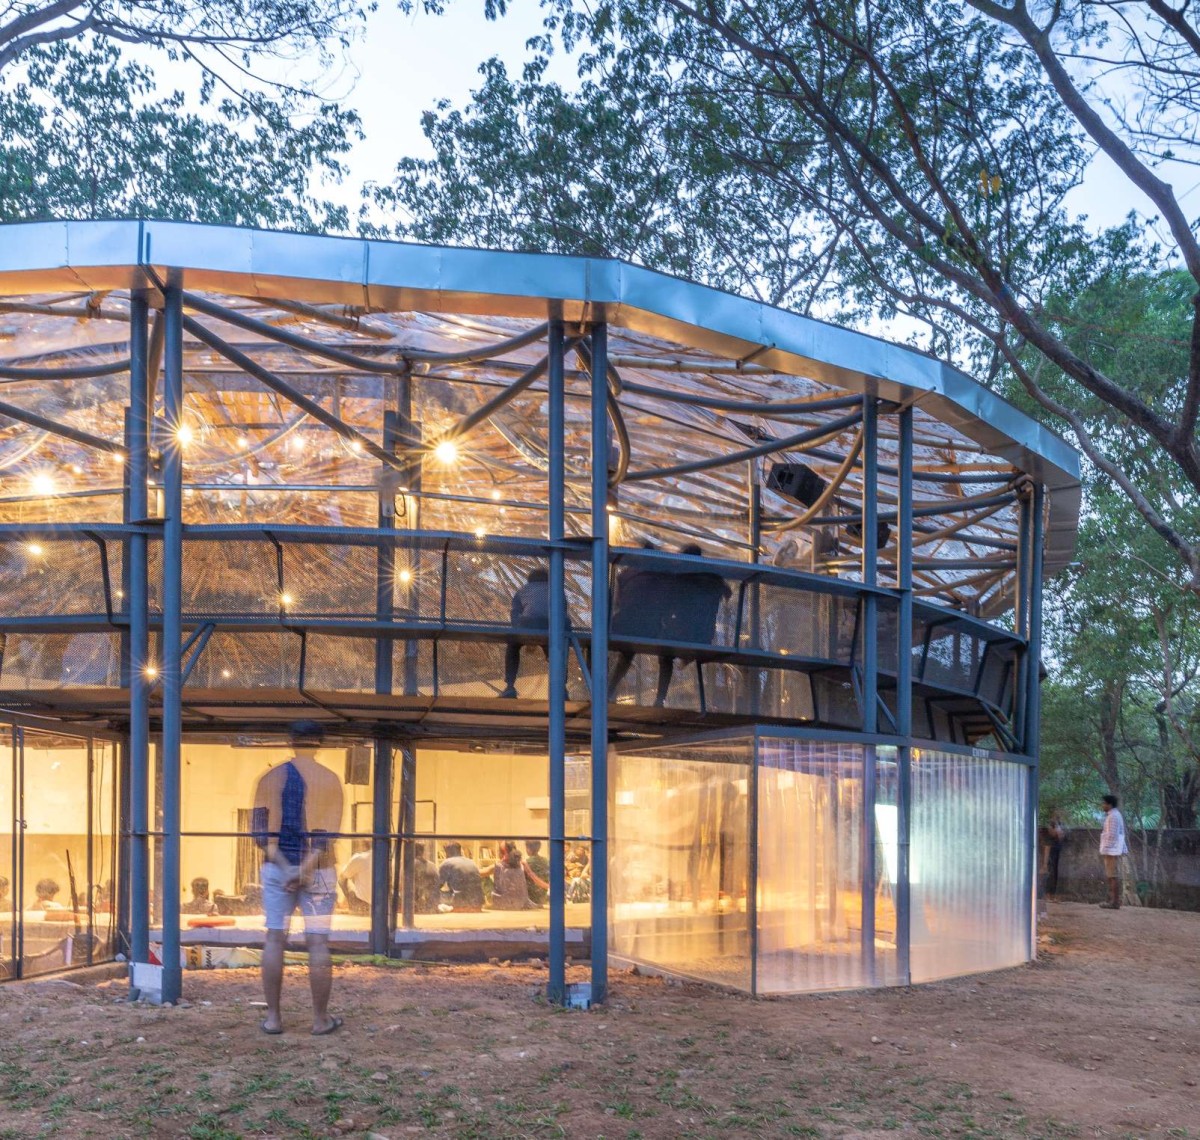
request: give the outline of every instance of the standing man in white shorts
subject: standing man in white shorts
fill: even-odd
[[[261,878],[267,931],[262,970],[267,1013],[259,1028],[271,1036],[284,1032],[280,1009],[285,944],[293,912],[299,908],[304,918],[313,1010],[312,1035],[333,1034],[344,1022],[328,1013],[332,976],[328,939],[336,892],[333,840],[342,828],[343,789],[337,776],[314,759],[324,737],[318,723],[303,720],[290,727],[291,759],[265,773],[258,782],[254,801],[253,830],[264,857]]]

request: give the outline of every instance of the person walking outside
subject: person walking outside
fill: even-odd
[[[344,1020],[327,1012],[333,975],[328,940],[337,889],[332,840],[341,829],[344,797],[340,779],[314,758],[323,738],[321,727],[310,720],[294,723],[289,734],[293,755],[288,761],[264,773],[255,790],[252,831],[263,854],[261,881],[267,931],[262,962],[262,975],[267,1014],[259,1026],[264,1034],[277,1035],[284,1031],[280,1008],[285,947],[292,915],[298,907],[304,918],[313,1014],[312,1035],[328,1035],[340,1028]]]
[[[1125,825],[1122,814],[1119,810],[1117,796],[1105,795],[1102,799],[1102,808],[1105,813],[1105,819],[1101,833],[1099,849],[1103,862],[1109,893],[1108,901],[1098,904],[1105,909],[1119,909],[1121,905],[1121,857],[1128,853]]]

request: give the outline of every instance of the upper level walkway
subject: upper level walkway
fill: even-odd
[[[361,529],[189,525],[184,535],[184,722],[190,730],[264,731],[305,711],[351,732],[380,730],[469,737],[544,738],[548,713],[544,583],[552,544],[537,540]],[[864,669],[878,672],[878,732],[895,733],[898,592],[853,581],[757,564],[615,548],[609,565],[609,724],[615,734],[655,735],[760,723],[856,731],[864,724]],[[124,555],[132,532],[148,535],[152,583],[158,579],[159,526],[0,526],[0,590],[6,602],[0,624],[0,704],[15,711],[119,726],[128,714],[128,678],[122,664],[122,641],[131,620]],[[945,606],[916,600],[910,645],[915,737],[969,744],[990,735],[1002,750],[1015,750],[1016,695],[1024,642],[1009,631]],[[585,540],[566,540],[563,549],[568,616],[567,733],[586,737],[591,703],[590,547]],[[157,647],[161,602],[152,584],[148,602]],[[878,636],[866,645],[863,612],[872,604]],[[513,606],[522,588],[534,603]]]

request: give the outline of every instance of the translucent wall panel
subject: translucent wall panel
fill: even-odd
[[[863,775],[868,753],[864,746],[766,738],[759,741],[758,800],[758,951],[757,988],[759,992],[800,992],[871,985],[870,966],[863,953]]]
[[[748,739],[650,750],[642,754],[616,754],[611,760],[610,951],[676,973],[743,989],[751,986],[751,951],[748,909],[749,791],[752,767],[752,740]]]
[[[1029,950],[1024,939],[1024,913],[1030,904],[1025,886],[1025,814],[1027,767],[1012,762],[914,748],[912,764],[912,803],[910,865],[911,899],[911,972],[914,983],[1013,965],[1026,961]]]

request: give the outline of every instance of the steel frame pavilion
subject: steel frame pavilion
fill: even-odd
[[[153,221],[24,224],[4,227],[0,256],[0,311],[36,311],[19,298],[64,292],[100,310],[111,290],[128,293],[128,358],[63,364],[61,347],[41,362],[0,361],[0,380],[57,383],[128,374],[125,438],[112,439],[33,408],[0,399],[0,425],[15,421],[60,440],[125,456],[122,523],[0,524],[0,542],[82,539],[98,544],[104,569],[104,606],[91,614],[51,615],[3,608],[4,632],[117,630],[125,657],[118,703],[1,699],[17,716],[38,713],[126,729],[123,841],[132,961],[148,962],[150,842],[161,837],[163,883],[176,884],[180,874],[180,748],[190,708],[183,685],[214,630],[238,624],[232,615],[202,619],[184,609],[184,555],[187,542],[262,540],[276,550],[282,591],[284,550],[290,543],[352,541],[376,551],[377,612],[321,621],[287,614],[241,615],[242,627],[345,633],[375,640],[375,700],[334,712],[376,739],[373,834],[378,841],[409,837],[390,828],[392,740],[403,734],[405,696],[417,692],[412,676],[396,677],[392,645],[424,638],[504,636],[446,618],[446,560],[463,548],[545,557],[550,577],[549,692],[543,723],[550,757],[550,995],[564,1000],[564,844],[564,784],[565,758],[572,738],[590,746],[592,791],[592,996],[604,1001],[608,960],[606,863],[609,747],[615,732],[650,732],[651,721],[609,701],[607,669],[592,672],[587,702],[571,704],[566,689],[568,654],[586,640],[596,661],[609,655],[610,496],[621,475],[644,482],[745,464],[751,472],[744,561],[715,562],[731,582],[763,581],[857,599],[862,655],[852,668],[862,720],[850,733],[795,724],[794,733],[897,746],[899,778],[898,950],[901,975],[907,978],[908,786],[914,722],[914,655],[896,654],[893,704],[883,701],[878,653],[880,606],[894,613],[897,646],[914,645],[914,614],[930,630],[945,620],[1011,644],[1019,654],[1010,723],[992,725],[1004,755],[1036,772],[1042,580],[1070,560],[1079,508],[1078,457],[1065,443],[961,373],[914,351],[620,262],[338,239]],[[448,436],[465,434],[536,383],[546,385],[545,538],[467,536],[398,529],[385,493],[380,494],[376,529],[352,531],[287,525],[201,526],[184,523],[184,458],[185,334],[377,461],[403,492],[420,493],[420,425],[413,421],[411,383],[427,363],[469,362],[544,342],[546,356],[465,417]],[[835,393],[796,403],[836,417],[822,426],[714,457],[631,472],[619,401],[638,388],[620,375],[630,360],[610,352],[610,331],[668,340],[704,355],[709,375],[806,377]],[[759,565],[765,516],[754,466],[758,457],[815,446],[852,428],[860,433],[838,476],[852,472],[861,491],[859,581],[847,582]],[[251,299],[349,330],[360,328],[360,314],[412,312],[463,313],[540,322],[481,352],[429,353],[393,344],[386,355],[324,342],[266,324],[211,298],[212,293]],[[398,401],[374,434],[364,432],[213,331],[212,322],[225,323],[343,368],[396,378]],[[934,509],[914,505],[914,418],[917,409],[1013,469],[1007,486]],[[930,567],[913,556],[919,518],[958,510],[964,519],[951,536],[1014,554],[973,596],[935,590],[928,575],[970,570],[970,557]],[[442,613],[435,629],[397,613],[387,590],[398,550],[415,546],[442,552]],[[566,357],[576,353],[588,391],[589,503],[582,514],[568,505]],[[166,889],[162,902],[163,1001],[181,995],[179,892]],[[568,562],[591,566],[591,632],[569,628],[565,584]],[[730,399],[676,391],[678,401],[743,415],[787,414],[786,401]],[[162,833],[152,832],[147,809],[151,729],[157,706],[163,786]],[[389,943],[387,860],[375,861],[371,949],[386,953]],[[1016,512],[1014,542],[966,529],[1000,507]],[[109,543],[122,549],[128,597],[115,603],[105,557]],[[897,553],[887,565],[891,586],[880,584],[879,523],[896,529]],[[1026,883],[1032,889],[1036,778],[1028,779]],[[161,440],[161,515],[151,518],[152,436]],[[894,465],[880,463],[880,415],[895,417]],[[152,606],[149,571],[155,546],[161,550],[161,603]],[[861,853],[864,900],[876,875],[874,841]],[[153,629],[162,631],[157,679],[146,676]],[[920,475],[961,488],[988,476]],[[894,479],[893,506],[880,511],[880,478]],[[844,519],[820,504],[811,524],[843,525]],[[873,945],[873,908],[864,906],[863,946]],[[866,764],[864,802],[874,803],[874,764]],[[1011,633],[985,620],[1012,609]],[[614,481],[610,424],[616,422],[620,446]],[[923,600],[929,595],[957,599],[954,611]],[[161,368],[161,412],[155,433],[155,389]],[[657,367],[684,372],[694,364],[676,359]],[[754,656],[724,653],[735,665]],[[770,667],[792,667],[776,653]],[[327,306],[353,309],[350,320]]]

